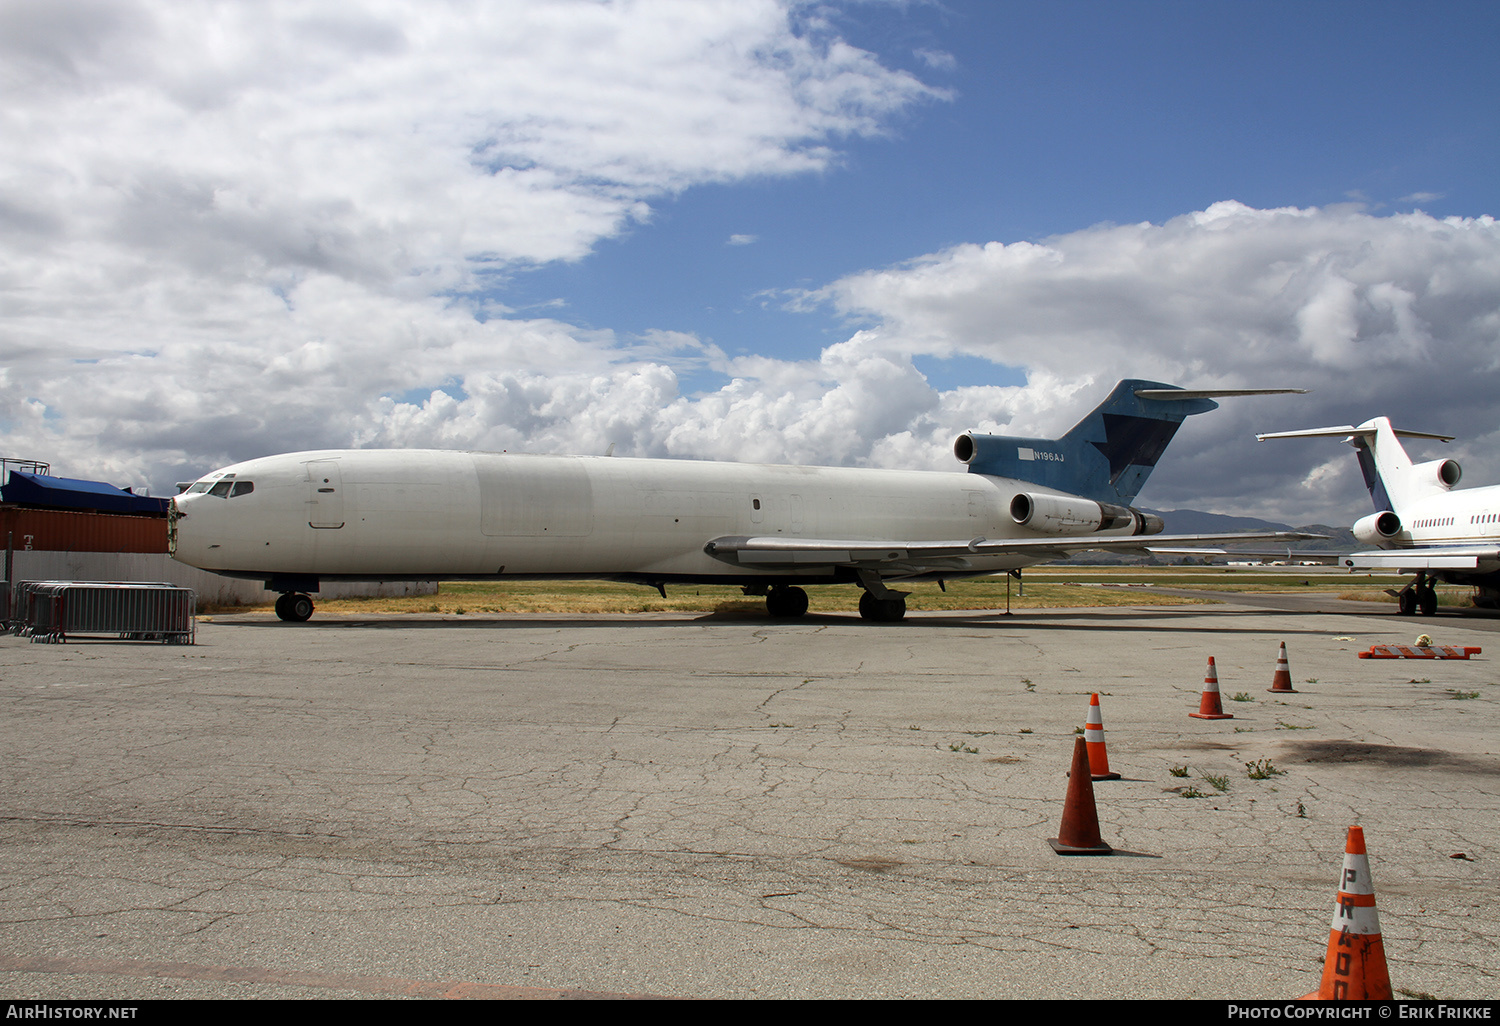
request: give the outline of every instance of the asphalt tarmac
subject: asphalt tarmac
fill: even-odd
[[[1230,605],[914,615],[894,626],[824,615],[791,622],[689,615],[330,618],[285,625],[266,615],[214,617],[191,647],[102,640],[46,645],[0,637],[4,788],[0,809],[0,996],[27,1000],[184,997],[1295,998],[1318,986],[1349,825],[1364,826],[1391,980],[1400,995],[1492,1000],[1500,991],[1500,682],[1495,618],[1398,618],[1379,606],[1340,612],[1303,599],[1301,609]],[[1101,834],[1116,855],[1073,859],[1054,854],[1075,738],[1098,691],[1111,765],[1124,779],[1094,785]],[[1485,648],[1468,662],[1357,659],[1370,644],[1410,641],[1424,631],[1438,643]],[[1227,720],[1195,720],[1208,657],[1215,657]],[[1286,642],[1296,695],[1269,694],[1279,643]]]

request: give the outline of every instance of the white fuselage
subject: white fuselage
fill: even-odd
[[[780,577],[830,580],[837,576],[827,565],[775,571],[730,565],[705,553],[706,542],[726,535],[919,541],[1040,537],[1011,519],[1008,506],[1017,491],[1062,495],[1034,485],[979,474],[756,465],[678,460],[529,455],[435,450],[329,450],[264,457],[221,469],[175,498],[173,550],[176,559],[204,569],[241,576],[310,575],[325,578],[421,579],[494,576],[621,577],[650,580],[742,581]],[[1056,558],[1056,553],[975,555],[968,568],[945,576],[995,572]],[[1129,528],[1098,532],[1100,536],[1131,534]]]
[[[1379,544],[1384,548],[1460,545],[1474,543],[1492,548],[1500,537],[1500,486],[1491,485],[1433,495],[1403,505],[1401,509],[1402,531],[1390,539],[1382,539]]]

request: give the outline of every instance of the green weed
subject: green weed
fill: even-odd
[[[1277,775],[1284,775],[1285,771],[1275,768],[1269,757],[1251,762],[1245,763],[1249,779],[1267,779]]]

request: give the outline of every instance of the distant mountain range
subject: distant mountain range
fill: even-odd
[[[1161,517],[1165,525],[1164,534],[1216,534],[1240,532],[1298,531],[1325,537],[1281,545],[1264,541],[1221,546],[1224,550],[1251,549],[1261,551],[1288,546],[1292,551],[1347,552],[1359,547],[1349,528],[1324,525],[1293,526],[1250,517],[1243,517],[1192,510],[1142,510]],[[1095,552],[1085,552],[1057,562],[1083,564],[1142,563],[1142,557]],[[1190,556],[1162,556],[1153,561],[1178,563],[1188,560],[1198,561]]]
[[[1292,550],[1349,551],[1359,545],[1349,528],[1316,524],[1298,527],[1249,517],[1241,517],[1190,510],[1157,511],[1145,510],[1160,516],[1165,524],[1165,533],[1178,534],[1206,534],[1248,531],[1298,531],[1326,536],[1326,538],[1296,542],[1291,544]],[[1250,543],[1250,547],[1266,548],[1266,543]]]

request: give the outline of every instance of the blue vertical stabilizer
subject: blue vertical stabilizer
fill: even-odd
[[[1218,408],[1207,394],[1246,394],[1249,389],[1210,393],[1184,390],[1172,385],[1138,379],[1120,381],[1105,400],[1059,439],[967,434],[960,438],[954,450],[971,472],[1015,479],[1103,502],[1131,505],[1186,416]],[[1182,393],[1164,399],[1161,393]]]

